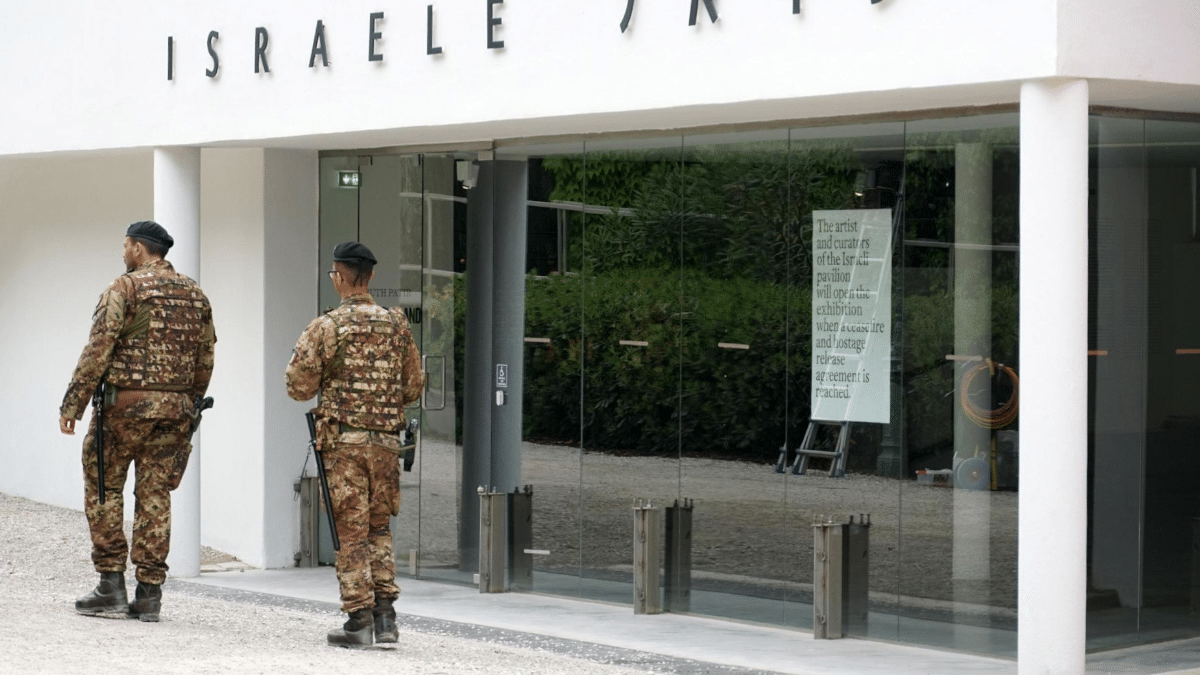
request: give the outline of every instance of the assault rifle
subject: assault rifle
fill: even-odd
[[[322,497],[326,506],[326,512],[334,551],[341,549],[335,521],[322,454],[318,447],[315,418],[311,411],[305,414],[310,434],[310,447],[313,452],[317,467]]]
[[[104,504],[106,500],[105,491],[105,477],[103,451],[104,441],[104,423],[105,384],[102,379],[97,385],[92,398],[93,408],[93,415],[96,420],[94,445],[96,454],[98,498],[99,504]]]

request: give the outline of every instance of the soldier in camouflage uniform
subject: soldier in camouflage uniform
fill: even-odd
[[[350,616],[342,628],[329,632],[328,643],[348,647],[398,641],[394,604],[398,596],[389,517],[399,513],[400,433],[405,424],[404,406],[418,399],[425,384],[420,359],[406,316],[398,309],[388,310],[376,304],[368,289],[376,260],[366,245],[347,241],[334,248],[334,269],[328,272],[342,300],[341,305],[312,321],[300,337],[286,371],[287,391],[294,400],[307,401],[320,392],[320,402],[316,409],[318,444],[322,452],[340,546],[335,559],[344,611]]]
[[[174,242],[165,229],[150,220],[129,225],[122,255],[128,272],[115,280],[102,294],[95,311],[89,337],[60,408],[60,431],[71,435],[97,385],[103,380],[108,391],[103,412],[103,451],[105,467],[105,503],[100,504],[95,450],[97,418],[95,410],[83,445],[85,510],[91,534],[93,564],[102,579],[92,592],[76,601],[76,610],[87,615],[114,611],[147,621],[158,621],[170,539],[170,492],[180,484],[191,451],[190,430],[193,403],[206,392],[212,373],[215,338],[209,301],[194,280],[180,274],[163,257]],[[123,530],[123,490],[131,462],[136,472],[134,492],[136,498],[132,548],[128,546]],[[134,601],[128,603],[124,575],[127,554],[136,567],[137,584]]]

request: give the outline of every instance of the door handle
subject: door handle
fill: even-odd
[[[441,355],[426,355],[422,357],[426,380],[425,390],[423,393],[423,407],[425,410],[436,411],[444,410],[446,402],[446,357]],[[432,388],[432,378],[430,378],[429,359],[437,359],[440,363],[441,401],[436,407],[430,405],[430,391]]]

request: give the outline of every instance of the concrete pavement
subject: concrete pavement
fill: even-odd
[[[402,624],[416,631],[457,626],[458,634],[487,640],[527,642],[532,636],[541,639],[541,647],[577,656],[582,653],[606,654],[601,660],[629,665],[639,663],[662,673],[736,673],[763,672],[796,675],[1016,675],[1015,661],[862,639],[814,640],[811,633],[679,614],[635,615],[631,607],[531,593],[480,594],[474,587],[401,578],[402,595],[397,604]],[[225,571],[174,582],[183,588],[272,599],[277,602],[306,602],[337,609],[338,601],[337,583],[332,567],[302,569]],[[1200,674],[1200,639],[1153,648],[1147,647],[1094,654],[1088,660],[1088,675],[1119,673]]]

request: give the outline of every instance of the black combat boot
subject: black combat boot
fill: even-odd
[[[373,610],[375,642],[380,643],[398,643],[398,630],[396,622],[396,612],[393,605],[395,598],[376,598],[376,604]]]
[[[145,622],[158,622],[162,596],[161,585],[157,584],[151,584],[139,581],[136,588],[134,601],[129,603],[128,614],[131,618],[136,618]]]
[[[373,642],[373,610],[369,608],[352,612],[342,628],[329,631],[327,638],[328,644],[337,646],[350,647],[371,646]]]
[[[100,580],[95,589],[88,594],[77,599],[75,603],[76,610],[83,614],[94,615],[106,612],[124,612],[128,610],[127,596],[123,572],[101,572]]]

